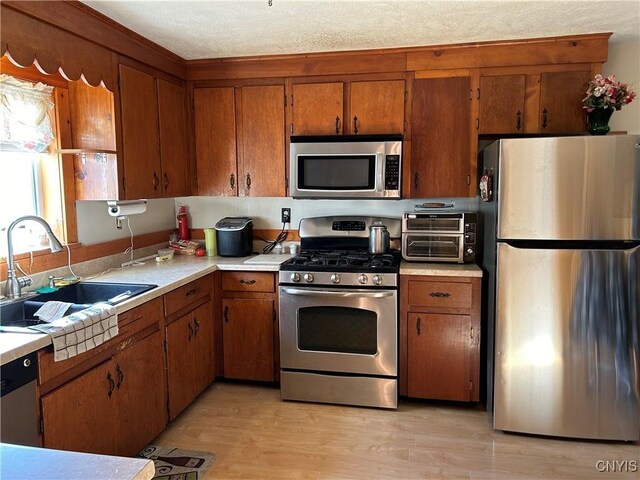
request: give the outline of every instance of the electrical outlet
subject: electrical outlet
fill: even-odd
[[[281,219],[282,223],[290,223],[291,219],[291,209],[289,208],[282,208],[281,211]]]

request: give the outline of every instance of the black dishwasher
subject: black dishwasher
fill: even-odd
[[[0,442],[7,443],[32,446],[38,446],[37,410],[36,399],[37,351],[0,366],[0,416],[2,420],[0,424]]]

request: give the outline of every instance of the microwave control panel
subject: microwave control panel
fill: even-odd
[[[400,182],[400,155],[394,154],[396,155],[386,155],[385,162],[385,190],[399,190]]]

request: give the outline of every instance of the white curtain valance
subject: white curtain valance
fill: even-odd
[[[17,79],[8,75],[0,74],[0,150],[16,150],[32,152],[44,152],[53,141],[54,137],[49,112],[54,106],[52,99],[53,87],[40,83],[35,84]]]

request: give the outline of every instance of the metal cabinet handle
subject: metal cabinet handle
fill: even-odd
[[[164,178],[164,189],[167,190],[169,186],[169,182],[168,175],[165,173],[163,174]]]
[[[520,111],[518,109],[516,116],[517,116],[516,129],[519,130],[521,129],[521,117],[522,115]]]
[[[256,280],[254,279],[247,280],[241,279],[239,281],[240,284],[244,284],[251,285],[256,283]]]
[[[421,334],[421,323],[422,321],[420,317],[418,317],[416,321],[416,332],[419,337]]]
[[[198,318],[194,318],[195,332],[194,334],[196,337],[200,329],[200,322],[196,319]]]
[[[194,331],[191,322],[189,322],[188,325],[188,340],[190,341],[194,335]]]
[[[107,377],[106,376],[109,385],[108,396],[110,399],[112,395],[115,388],[115,383],[113,378],[110,372],[108,372]]]
[[[229,321],[228,314],[229,310],[229,306],[227,304],[224,308],[224,312],[223,314],[225,323],[228,323]]]
[[[542,125],[541,123],[542,128],[546,128],[547,126],[547,122],[548,112],[546,108],[543,110],[542,117]]]
[[[359,117],[355,116],[353,118],[353,126],[354,134],[357,134],[358,132],[357,124],[358,120],[358,118]]]
[[[153,174],[153,187],[156,191],[159,184],[159,179],[155,172]]]
[[[418,188],[419,175],[416,171],[416,173],[414,173],[414,190],[417,190]]]
[[[193,288],[195,289],[192,289],[186,292],[186,297],[191,296],[197,293],[197,289]]]
[[[252,185],[250,174],[247,174],[246,177],[246,184],[247,190],[250,190],[251,188],[251,183]]]
[[[434,292],[430,293],[430,296],[436,298],[446,298],[450,296],[450,294],[446,292]]]
[[[234,189],[235,185],[235,175],[232,173],[231,172],[229,182],[231,190],[232,189]]]
[[[119,365],[117,365],[116,368],[117,380],[116,387],[119,389],[123,382],[124,376],[122,371]]]
[[[336,134],[339,134],[340,132],[340,117],[338,116],[336,116],[335,123],[335,128]]]

